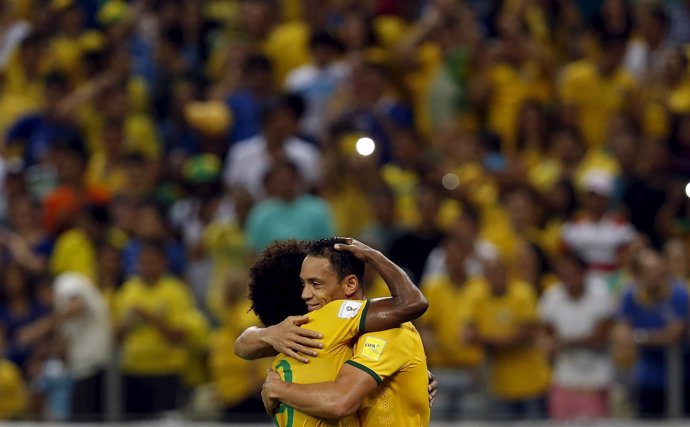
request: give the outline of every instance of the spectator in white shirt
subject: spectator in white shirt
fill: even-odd
[[[479,228],[478,223],[478,218],[475,212],[469,208],[465,208],[462,213],[453,223],[447,232],[449,236],[460,241],[467,241],[471,242],[472,250],[465,259],[465,269],[470,277],[478,276],[482,274],[482,261],[496,259],[498,254],[497,248],[491,243],[478,237]],[[442,244],[432,250],[426,261],[422,275],[421,283],[435,276],[447,274],[446,267],[446,255],[444,245]]]
[[[607,349],[607,345],[615,313],[615,307],[610,297],[605,283],[593,276],[586,276],[587,264],[575,254],[569,253],[559,258],[556,267],[560,282],[546,290],[540,301],[539,314],[554,350],[555,358],[549,402],[549,410],[551,418],[558,421],[571,420],[578,418],[596,419],[608,417],[608,391],[613,379],[614,370]]]
[[[265,192],[263,186],[263,180],[271,165],[277,161],[289,160],[297,166],[301,178],[308,188],[317,187],[322,174],[321,153],[314,145],[295,136],[299,120],[304,110],[304,104],[299,96],[286,96],[267,106],[262,115],[262,133],[249,139],[238,142],[231,147],[228,153],[223,174],[225,184],[229,187],[244,190],[257,201],[265,198]]]
[[[28,342],[37,341],[48,336],[53,332],[57,332],[65,339],[68,368],[75,381],[72,396],[72,417],[76,420],[100,420],[104,414],[105,406],[104,385],[106,368],[113,354],[113,336],[110,321],[110,314],[108,306],[98,288],[83,274],[71,272],[61,273],[55,280],[53,291],[54,313],[25,328],[20,339]]]
[[[634,239],[636,235],[636,231],[625,217],[608,209],[610,200],[613,190],[613,177],[605,171],[597,170],[590,170],[584,177],[583,211],[577,213],[562,226],[562,237],[565,247],[573,252],[586,261],[589,267],[589,273],[604,278],[617,269],[616,260],[616,251]]]

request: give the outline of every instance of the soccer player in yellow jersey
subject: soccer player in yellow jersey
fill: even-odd
[[[245,357],[264,356],[275,348],[284,348],[284,352],[274,360],[274,370],[280,374],[284,383],[307,384],[324,383],[318,387],[329,387],[328,398],[323,401],[325,407],[313,409],[308,406],[292,407],[285,398],[274,415],[279,426],[360,425],[356,411],[367,396],[376,390],[360,413],[372,418],[389,419],[393,425],[404,425],[399,422],[411,417],[420,419],[415,425],[428,424],[429,404],[426,385],[428,380],[424,353],[418,335],[409,323],[392,330],[361,336],[352,358],[352,339],[361,332],[381,330],[397,326],[420,315],[427,306],[426,300],[402,270],[377,251],[351,239],[325,239],[309,245],[300,273],[300,295],[309,312],[306,317],[289,317],[278,325],[276,319],[264,320],[266,316],[275,315],[276,311],[263,311],[271,304],[294,306],[294,298],[277,299],[271,294],[273,303],[266,304],[265,293],[272,293],[276,286],[260,288],[265,275],[253,267],[251,287],[254,310],[268,327],[249,329],[238,340],[235,348],[238,355]],[[376,268],[389,286],[392,297],[371,301],[363,301],[362,280],[365,262]],[[285,263],[274,258],[270,264],[282,270],[279,275],[285,282],[279,287],[290,288],[290,276]],[[399,371],[409,371],[406,381],[388,382],[388,388],[377,389],[378,383]],[[308,340],[323,337],[317,358],[305,358],[299,353],[313,355],[314,342]],[[303,324],[305,330],[320,332],[306,335],[294,329],[294,323]],[[408,394],[419,398],[401,404],[402,389]],[[346,399],[340,399],[341,389],[358,390]],[[295,334],[291,349],[286,335]],[[282,314],[298,314],[297,310],[289,312],[278,306]],[[318,393],[308,391],[308,395],[319,401]],[[403,413],[403,406],[410,413]],[[267,396],[266,401],[275,401]]]

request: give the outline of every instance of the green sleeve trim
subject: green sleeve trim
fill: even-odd
[[[370,302],[368,299],[365,303],[364,307],[362,310],[362,314],[360,318],[359,327],[359,331],[362,333],[366,332],[365,331],[365,326],[366,318]]]
[[[359,363],[352,360],[347,360],[345,363],[361,370],[372,376],[377,383],[379,386],[382,382],[382,380],[378,374],[371,369]]]

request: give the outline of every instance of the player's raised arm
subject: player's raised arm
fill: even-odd
[[[391,293],[391,297],[372,300],[369,305],[364,325],[364,332],[378,331],[393,328],[405,322],[414,320],[423,314],[428,309],[428,302],[425,297],[404,271],[380,252],[352,238],[347,238],[345,243],[334,244],[336,250],[350,252],[356,257],[375,269],[383,278]]]

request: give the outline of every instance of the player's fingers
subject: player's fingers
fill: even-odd
[[[323,335],[319,332],[303,328],[299,328],[299,330],[295,330],[296,335],[300,337],[315,339],[322,339]]]
[[[309,359],[304,356],[300,355],[297,351],[290,349],[288,350],[284,353],[288,356],[293,358],[301,362],[305,363],[309,363]]]
[[[297,344],[296,343],[292,349],[302,354],[307,355],[314,357],[317,356],[317,352],[312,348],[305,346]]]
[[[323,343],[320,341],[315,339],[299,338],[299,339],[295,341],[300,344],[309,348],[323,348]]]
[[[315,357],[317,356],[317,351],[313,349],[318,347],[296,344],[294,348],[297,351],[301,353],[309,355]]]
[[[292,318],[291,316],[292,323],[293,325],[298,326],[305,324],[309,322],[309,317],[307,316],[293,316]]]

